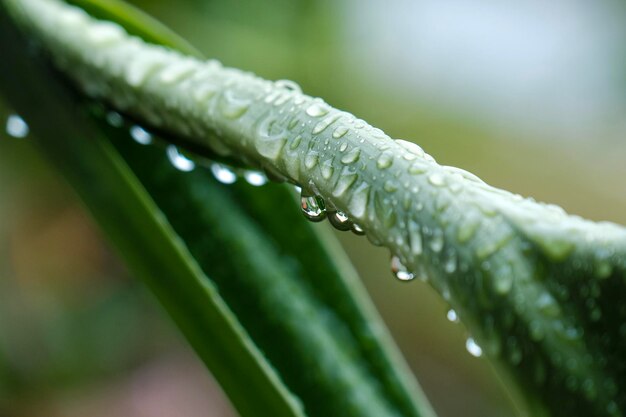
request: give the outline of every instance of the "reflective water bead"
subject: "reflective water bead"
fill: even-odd
[[[329,213],[328,218],[330,223],[338,230],[342,231],[346,231],[351,230],[353,223],[345,213],[341,211],[334,211]]]
[[[144,129],[137,125],[135,125],[130,128],[130,134],[133,139],[138,143],[144,145],[148,145],[152,143],[152,135]]]
[[[114,111],[109,111],[106,115],[105,117],[108,124],[114,127],[118,128],[123,126],[124,122],[124,120],[122,116],[118,113]]]
[[[455,310],[453,309],[449,309],[446,315],[446,318],[451,322],[456,323],[459,321],[458,316]]]
[[[169,145],[166,149],[166,153],[169,160],[174,167],[179,170],[184,172],[188,172],[192,171],[195,167],[195,163],[191,160],[180,154],[177,148],[173,145]]]
[[[221,164],[214,163],[209,167],[212,173],[216,180],[223,184],[230,184],[234,183],[237,179],[235,172],[229,168]]]
[[[327,104],[320,100],[314,100],[309,106],[306,110],[306,114],[312,117],[320,117],[325,115],[329,112],[330,108]]]
[[[409,281],[415,278],[415,275],[407,270],[400,260],[400,258],[396,256],[392,256],[391,261],[391,270],[395,277],[402,281]]]
[[[483,352],[482,349],[475,341],[472,337],[469,337],[466,341],[466,349],[472,356],[477,357],[481,357]]]
[[[355,222],[352,226],[352,232],[357,235],[365,235],[365,231],[357,224]]]
[[[318,222],[324,220],[327,215],[323,205],[323,200],[316,196],[311,196],[303,194],[301,197],[301,208],[302,212],[307,219],[314,222]]]
[[[13,114],[8,117],[6,124],[6,130],[7,134],[15,138],[25,138],[28,134],[30,129],[27,123],[19,115]]]
[[[261,186],[266,184],[268,180],[266,175],[260,172],[256,171],[246,171],[244,174],[244,179],[250,184],[254,186]]]
[[[336,128],[332,134],[333,138],[338,139],[344,136],[349,131],[348,127],[341,125]]]

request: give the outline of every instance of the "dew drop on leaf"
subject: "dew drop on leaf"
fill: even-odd
[[[152,135],[144,129],[137,125],[135,125],[130,128],[130,134],[133,139],[138,143],[144,145],[148,145],[152,143]]]
[[[16,138],[25,138],[29,133],[29,127],[27,123],[19,115],[13,114],[7,118],[6,127],[6,131],[9,136]]]
[[[119,128],[123,126],[124,122],[124,120],[122,116],[118,113],[114,111],[110,111],[106,114],[105,118],[108,124],[114,127]]]
[[[341,211],[332,211],[334,212],[329,212],[328,217],[330,223],[338,230],[343,231],[347,231],[352,229],[353,224],[349,217],[345,213]]]
[[[482,349],[475,341],[472,337],[469,337],[466,341],[465,345],[467,350],[472,356],[477,357],[481,357],[483,352]]]
[[[448,311],[446,315],[447,319],[451,322],[456,323],[459,321],[458,316],[455,310],[453,309],[448,310]]]
[[[324,209],[321,198],[314,196],[310,196],[303,193],[301,197],[301,208],[302,212],[307,219],[314,222],[318,222],[324,220],[326,217],[326,212]]]
[[[211,171],[216,180],[223,184],[232,184],[237,180],[237,176],[234,171],[227,167],[221,164],[213,163],[210,168]]]
[[[266,184],[268,180],[266,175],[261,172],[257,171],[246,171],[244,174],[244,178],[250,185],[257,186],[261,186]]]
[[[407,270],[400,260],[400,258],[396,256],[392,256],[391,261],[391,270],[396,278],[402,281],[409,281],[414,279],[415,275]]]
[[[192,171],[195,167],[195,163],[190,159],[182,155],[174,145],[169,145],[166,149],[166,153],[169,160],[172,165],[177,169],[184,172],[188,172]]]

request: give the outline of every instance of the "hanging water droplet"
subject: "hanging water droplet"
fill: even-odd
[[[108,124],[114,127],[119,128],[123,126],[124,122],[124,120],[122,116],[118,113],[114,111],[108,111],[105,117]]]
[[[320,100],[314,100],[309,106],[306,110],[306,114],[312,117],[320,117],[326,115],[330,110],[329,106],[327,104]]]
[[[365,232],[363,228],[362,230],[362,227],[355,223],[353,223],[352,228],[352,232],[357,235],[365,235]]]
[[[329,222],[338,230],[342,231],[346,231],[351,230],[353,224],[349,217],[345,213],[341,211],[331,211],[328,215]]]
[[[409,281],[415,278],[415,275],[407,270],[400,260],[400,258],[396,256],[392,256],[391,261],[391,270],[394,275],[398,279],[402,281]]]
[[[177,148],[173,145],[169,145],[166,149],[166,153],[168,158],[173,166],[177,169],[184,172],[188,172],[192,171],[195,167],[195,163],[191,160],[180,154]]]
[[[458,315],[454,309],[449,309],[446,315],[446,316],[449,321],[454,323],[458,323],[459,321]]]
[[[25,138],[28,134],[30,129],[27,123],[19,115],[13,114],[8,117],[6,124],[6,130],[7,134],[15,138]]]
[[[246,171],[244,174],[244,178],[250,185],[257,186],[261,186],[266,184],[268,180],[266,175],[261,172],[257,171]]]
[[[319,197],[306,195],[303,193],[301,197],[301,208],[303,213],[307,219],[314,222],[318,222],[324,220],[326,217],[326,212],[324,208],[323,200]]]
[[[471,355],[475,357],[479,357],[482,356],[482,349],[475,341],[472,337],[469,337],[466,341],[466,349]]]
[[[234,183],[237,179],[235,172],[229,168],[221,164],[214,163],[209,167],[212,173],[216,180],[223,184],[230,184]]]
[[[130,129],[130,134],[133,139],[138,143],[144,145],[148,145],[152,143],[152,135],[145,130],[141,127],[137,125],[133,125]]]

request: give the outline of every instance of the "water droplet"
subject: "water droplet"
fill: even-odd
[[[356,189],[353,193],[351,197],[348,205],[348,209],[352,215],[358,219],[362,219],[364,217],[367,207],[369,199],[370,185],[366,182],[362,182]]]
[[[227,118],[232,119],[236,119],[242,116],[249,108],[251,104],[251,100],[247,98],[237,97],[235,91],[231,90],[226,90],[223,94],[221,99],[219,103],[219,107],[223,115]]]
[[[421,232],[419,224],[412,220],[408,220],[408,226],[411,252],[415,255],[419,255],[422,253],[423,249],[422,239]]]
[[[352,232],[357,235],[365,235],[365,231],[364,230],[362,227],[355,223],[353,223],[352,228]]]
[[[385,169],[390,167],[393,163],[393,153],[392,153],[388,151],[384,151],[379,157],[377,161],[377,168],[380,169]]]
[[[336,121],[340,116],[340,114],[336,114],[328,117],[322,120],[316,124],[312,131],[312,134],[316,135],[322,132],[330,125]]]
[[[482,349],[475,341],[472,337],[469,337],[466,341],[466,349],[471,355],[475,357],[479,357],[482,356]]]
[[[237,179],[235,172],[229,168],[221,164],[215,163],[210,165],[210,169],[216,180],[223,184],[230,184],[234,183]]]
[[[470,217],[466,218],[460,226],[457,232],[457,239],[460,243],[464,243],[473,237],[476,231],[480,225],[480,218],[476,217]]]
[[[309,106],[306,110],[306,114],[312,117],[320,117],[326,115],[330,110],[329,106],[327,104],[320,100],[314,100]]]
[[[394,275],[398,279],[402,281],[409,281],[415,278],[415,275],[407,270],[400,260],[400,258],[396,256],[392,256],[391,261],[391,270]]]
[[[396,183],[395,182],[391,180],[388,180],[384,183],[383,188],[384,190],[389,193],[397,191],[398,187]]]
[[[304,195],[304,192],[301,198],[301,208],[303,213],[307,219],[314,222],[318,222],[324,220],[326,217],[326,211],[324,210],[324,206],[323,201],[320,197]]]
[[[338,139],[344,136],[349,130],[347,126],[341,125],[336,128],[332,134],[333,138]]]
[[[287,140],[285,131],[282,129],[275,133],[271,133],[276,121],[270,117],[266,117],[259,125],[257,129],[257,138],[255,142],[255,146],[260,155],[271,160],[276,160],[279,156]],[[296,148],[302,138],[296,137],[290,146],[293,148],[294,143],[296,143]]]
[[[351,230],[353,224],[350,219],[346,214],[341,211],[332,211],[334,212],[329,212],[328,217],[329,221],[337,230],[344,231]]]
[[[266,174],[265,176],[262,172],[256,171],[246,171],[244,174],[244,178],[250,185],[257,186],[261,186],[266,184],[268,180]]]
[[[108,124],[114,127],[119,128],[123,126],[124,122],[124,120],[122,116],[118,113],[114,111],[108,111],[105,117]]]
[[[409,166],[408,170],[409,174],[413,175],[417,175],[422,174],[427,171],[428,168],[426,164],[421,162],[415,162]]]
[[[123,39],[126,33],[118,25],[108,22],[99,22],[93,24],[89,26],[86,34],[91,42],[100,45],[110,44],[111,43]]]
[[[338,179],[334,189],[333,190],[333,196],[338,197],[342,196],[354,183],[357,179],[357,175],[349,172],[342,172]]]
[[[458,315],[454,309],[449,309],[446,315],[446,316],[449,321],[454,323],[458,323],[459,321]]]
[[[419,157],[423,157],[425,153],[424,152],[422,148],[418,145],[412,142],[407,141],[399,139],[396,139],[395,142],[406,150],[415,155]]]
[[[322,163],[321,166],[321,171],[322,177],[326,180],[327,180],[331,178],[334,172],[334,168],[332,164],[332,159],[328,159]]]
[[[309,151],[306,155],[304,160],[304,164],[306,168],[310,170],[316,166],[319,160],[319,155],[317,152],[313,151]]]
[[[172,84],[180,80],[192,72],[196,70],[198,66],[196,61],[191,59],[182,61],[178,60],[172,60],[170,64],[165,67],[159,74],[159,80],[164,84]]]
[[[438,173],[432,173],[428,178],[429,182],[433,185],[439,187],[444,186],[446,183],[444,176]]]
[[[452,252],[451,252],[445,262],[444,267],[445,272],[449,274],[452,274],[456,271],[457,267],[457,260],[456,255]]]
[[[180,154],[177,148],[173,145],[169,145],[166,149],[166,153],[168,158],[173,166],[177,169],[184,172],[188,172],[192,171],[195,167],[195,163],[191,160]]]
[[[345,141],[344,143],[342,143],[339,149],[340,152],[343,152],[347,149],[348,145]]]
[[[125,73],[126,82],[132,86],[137,87],[144,83],[148,78],[150,76],[156,72],[165,65],[167,64],[166,58],[160,53],[153,53],[149,54],[146,54],[141,57],[129,60]]]
[[[133,139],[138,143],[144,145],[148,145],[152,143],[152,135],[145,130],[141,127],[137,125],[133,125],[130,129],[130,134]]]
[[[8,117],[6,124],[6,130],[7,134],[15,138],[25,138],[29,133],[29,126],[19,115],[13,114]]]
[[[433,252],[437,253],[441,251],[444,245],[444,241],[443,234],[439,229],[435,229],[434,233],[429,242],[429,246]]]
[[[278,88],[282,88],[299,93],[301,93],[302,92],[300,86],[295,82],[291,80],[283,79],[275,81],[274,85]]]
[[[360,156],[360,148],[355,147],[349,152],[342,157],[341,160],[342,163],[348,165],[358,161],[358,160]]]

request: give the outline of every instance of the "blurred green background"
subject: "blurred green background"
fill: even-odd
[[[569,212],[593,219],[626,223],[626,3],[620,0],[571,1],[407,0],[266,0],[134,1],[137,5],[168,24],[211,57],[270,79],[294,79],[309,93],[366,120],[393,136],[418,142],[441,163],[467,169],[494,185],[563,206]],[[0,131],[0,416],[234,416],[228,402],[149,293],[133,280],[106,243],[74,194],[27,139],[11,138]],[[466,333],[461,325],[446,321],[446,305],[423,283],[404,284],[393,279],[388,268],[388,253],[353,235],[338,233],[391,331],[440,416],[496,417],[514,414],[513,407],[485,359],[471,357],[465,350]],[[11,110],[0,102],[3,125]]]

